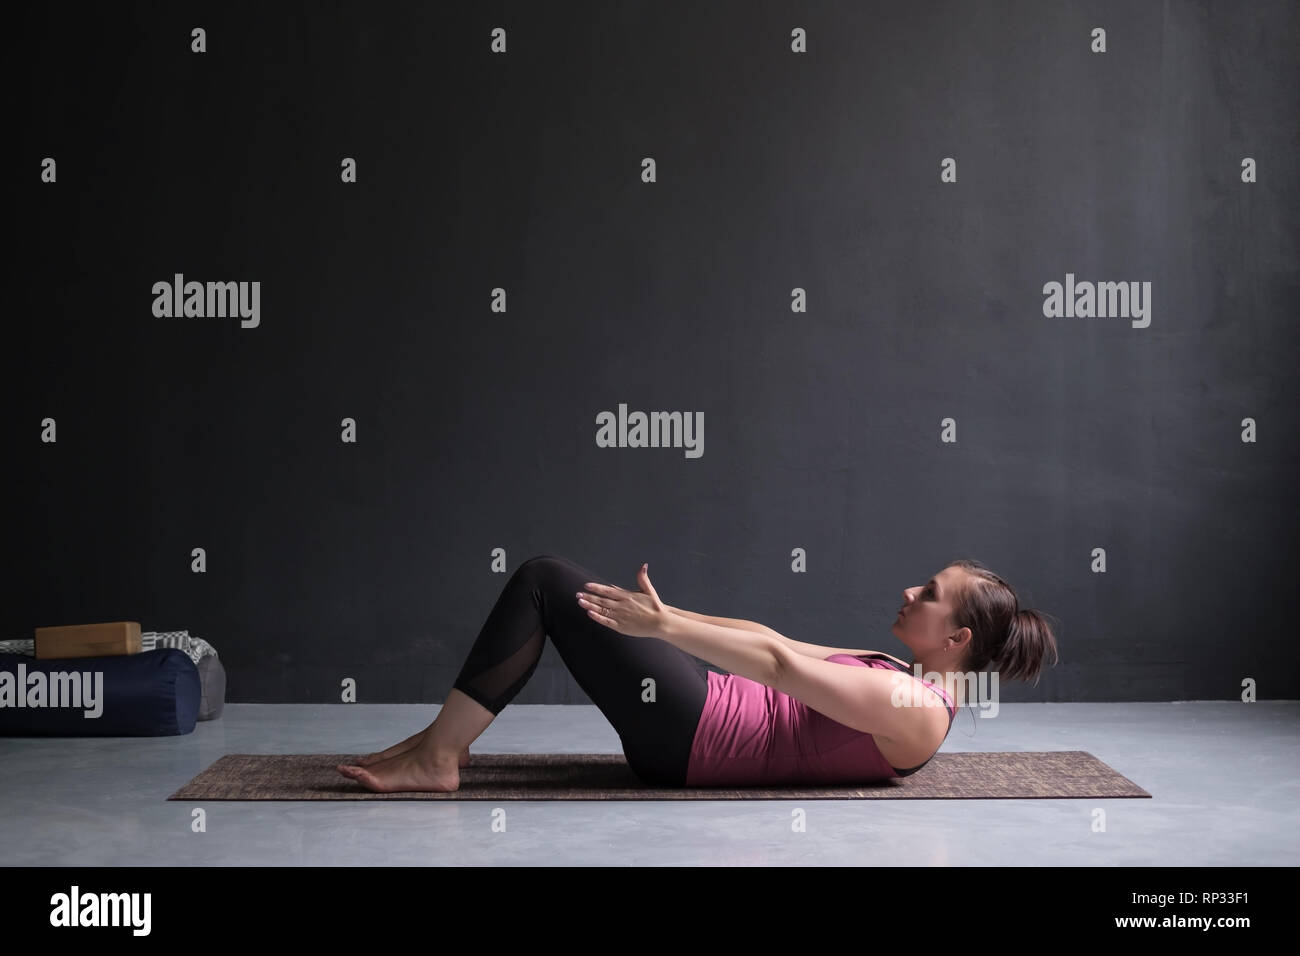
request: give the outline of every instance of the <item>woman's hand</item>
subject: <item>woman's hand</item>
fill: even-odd
[[[578,603],[586,609],[590,617],[618,632],[630,636],[662,638],[674,614],[659,598],[648,577],[648,564],[643,564],[638,572],[638,580],[641,590],[635,593],[618,587],[589,582],[583,585],[587,589],[577,594]]]

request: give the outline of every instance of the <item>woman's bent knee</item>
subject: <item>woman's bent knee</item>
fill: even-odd
[[[538,554],[527,559],[520,564],[518,570],[522,572],[526,569],[531,571],[552,569],[565,565],[565,560],[561,556],[550,554]]]

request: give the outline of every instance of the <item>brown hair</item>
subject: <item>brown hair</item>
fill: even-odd
[[[957,628],[969,627],[973,635],[963,668],[978,672],[993,663],[1001,678],[1036,682],[1048,650],[1054,655],[1053,665],[1059,661],[1055,636],[1045,617],[1039,611],[1020,608],[1015,590],[999,576],[980,562],[972,559],[957,559],[948,564],[965,570],[972,578],[954,597],[952,617]]]

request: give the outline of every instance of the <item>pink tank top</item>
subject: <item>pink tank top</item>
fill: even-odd
[[[709,671],[706,699],[693,740],[686,782],[687,787],[739,786],[768,783],[821,784],[869,782],[908,775],[921,767],[896,770],[881,754],[870,734],[855,730],[826,717],[788,695],[739,675]],[[918,679],[901,665],[883,659],[833,653],[824,660],[841,664],[900,670]],[[921,681],[942,696],[949,710],[949,730],[956,710],[950,695],[934,682]]]

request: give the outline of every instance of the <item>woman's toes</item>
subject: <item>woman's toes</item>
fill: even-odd
[[[343,767],[343,771],[349,778],[372,790],[378,787],[377,781],[372,772],[364,768],[355,766]]]

